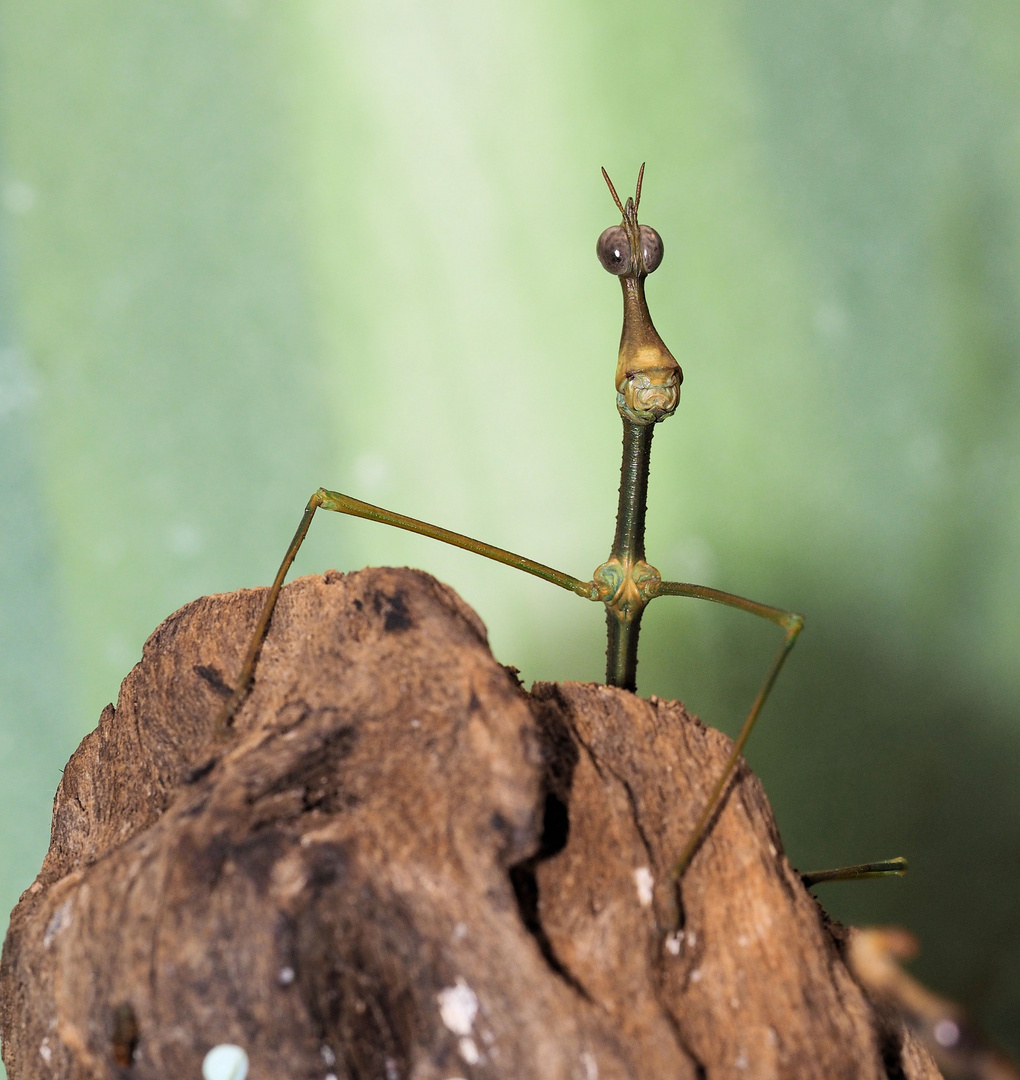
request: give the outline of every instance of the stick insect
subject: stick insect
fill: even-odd
[[[461,548],[535,576],[605,607],[607,627],[607,685],[636,690],[637,649],[643,609],[658,596],[692,597],[735,608],[775,624],[784,634],[727,760],[673,868],[674,880],[680,880],[705,836],[731,782],[743,749],[804,624],[803,615],[702,585],[665,580],[645,558],[644,536],[651,443],[656,425],[673,415],[679,403],[682,370],[654,327],[645,298],[644,279],[661,265],[664,247],[658,232],[637,220],[645,165],[641,164],[634,195],[622,202],[605,168],[601,172],[623,221],[602,231],[595,249],[602,267],[619,279],[623,290],[624,318],[615,379],[618,407],[623,423],[623,453],[616,532],[608,559],[585,581],[520,555],[443,528],[360,501],[348,495],[321,488],[311,496],[270,589],[232,693],[218,719],[217,729],[225,732],[248,691],[280,590],[317,510],[321,508],[393,526]],[[900,874],[906,867],[901,859],[803,875],[807,882]]]

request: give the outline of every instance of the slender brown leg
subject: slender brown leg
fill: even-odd
[[[429,537],[519,569],[589,599],[594,599],[592,582],[585,582],[522,556],[457,533],[361,501],[341,493],[320,488],[311,497],[302,515],[299,525],[279,567],[256,626],[233,691],[217,719],[216,730],[222,734],[231,725],[233,717],[248,692],[262,645],[265,639],[277,600],[287,574],[307,533],[316,510],[320,508],[378,522]]]
[[[707,828],[722,801],[741,754],[776,680],[804,625],[804,619],[802,615],[746,599],[742,597],[703,586],[678,582],[660,582],[654,589],[655,596],[675,596],[699,598],[738,609],[775,623],[784,630],[784,638],[770,665],[722,772],[715,784],[707,802],[674,866],[673,873],[676,880],[682,876],[706,834]]]
[[[801,873],[801,878],[805,885],[810,888],[818,884],[837,881],[846,881],[905,875],[908,869],[907,860],[901,856],[877,862],[853,865],[834,869]]]

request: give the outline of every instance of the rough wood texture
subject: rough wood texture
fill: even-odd
[[[209,1047],[238,1042],[251,1056],[250,1078],[599,1080],[615,1078],[937,1078],[926,1052],[873,1010],[843,963],[840,940],[786,861],[760,784],[744,770],[679,890],[684,931],[668,935],[677,899],[667,873],[725,756],[727,741],[673,704],[595,685],[539,685],[530,696],[490,655],[481,621],[447,588],[421,572],[383,569],[300,579],[285,589],[234,739],[214,743],[211,723],[265,594],[259,590],[196,600],[160,625],[98,726],[73,755],[56,796],[51,847],[39,876],[14,912],[0,974],[3,1051],[11,1078],[197,1078]]]

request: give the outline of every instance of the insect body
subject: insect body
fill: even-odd
[[[317,509],[322,508],[398,527],[454,545],[536,576],[605,606],[608,630],[606,683],[633,691],[636,685],[637,648],[642,614],[648,603],[660,596],[694,597],[733,607],[773,622],[783,630],[783,639],[761,685],[726,764],[673,870],[677,879],[684,873],[728,787],[741,753],[773,685],[802,628],[804,619],[798,614],[704,586],[666,580],[645,560],[644,537],[650,451],[655,425],[674,414],[680,400],[681,369],[654,328],[645,297],[644,281],[661,263],[664,245],[655,230],[637,221],[644,168],[642,164],[634,196],[622,203],[605,169],[603,175],[622,218],[621,224],[606,229],[599,238],[596,252],[603,267],[621,280],[624,304],[624,320],[615,381],[618,407],[623,423],[623,455],[616,531],[609,557],[587,582],[493,545],[321,488],[312,495],[270,590],[232,694],[219,718],[219,730],[226,730],[249,687],[280,589]]]

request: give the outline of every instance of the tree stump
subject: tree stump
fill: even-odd
[[[934,1078],[939,1072],[902,1026],[873,1008],[843,963],[843,939],[789,866],[759,781],[744,767],[679,889],[668,872],[723,764],[729,743],[678,705],[594,684],[539,684],[529,693],[490,655],[482,622],[450,589],[417,570],[376,569],[298,579],[283,591],[251,690],[227,740],[217,741],[213,723],[265,598],[264,589],[198,599],[166,620],[66,768],[56,796],[50,853],[13,914],[0,972],[3,1054],[11,1079],[199,1078],[207,1050],[223,1043],[245,1048],[250,1077],[353,1080],[615,1080],[619,1078]]]

